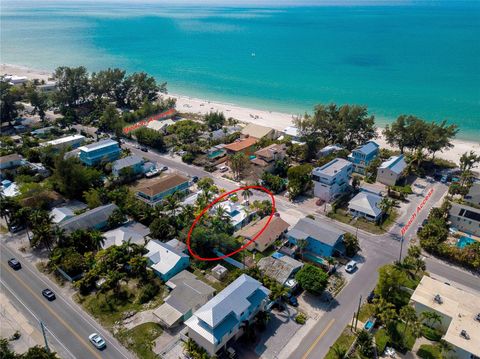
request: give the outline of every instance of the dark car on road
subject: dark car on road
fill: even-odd
[[[10,232],[13,233],[17,233],[25,229],[25,226],[21,224],[17,224],[19,225],[11,225],[9,229]]]
[[[191,180],[192,180],[193,183],[197,183],[199,179],[199,177],[197,176],[193,176]]]
[[[367,302],[371,304],[377,296],[374,292],[375,291],[371,291],[367,298]]]
[[[43,290],[42,289],[42,294],[47,300],[52,301],[56,299],[54,292],[47,288]]]
[[[12,269],[17,270],[21,269],[22,267],[20,262],[15,258],[12,258],[8,260],[8,264]]]
[[[148,148],[143,146],[139,149],[144,152],[148,152]]]

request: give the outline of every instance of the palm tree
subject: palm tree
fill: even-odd
[[[421,313],[421,318],[426,321],[426,325],[430,327],[434,327],[436,323],[437,324],[441,324],[442,320],[442,318],[438,313],[431,311],[426,311]]]
[[[300,252],[302,260],[303,260],[303,254],[305,249],[308,245],[308,241],[305,239],[298,239],[296,242],[296,244]]]
[[[178,209],[181,207],[178,195],[174,194],[173,195],[167,196],[164,200],[164,207],[167,212],[170,212],[173,217],[175,217]]]
[[[405,326],[403,334],[403,338],[405,341],[405,337],[406,331],[410,324],[412,324],[412,327],[416,325],[413,325],[418,322],[418,317],[417,317],[415,309],[411,306],[409,305],[405,305],[407,306],[402,307],[399,314],[399,318],[405,322]]]
[[[347,349],[343,346],[336,344],[335,345],[331,347],[334,355],[335,359],[344,359],[347,353],[348,349]]]
[[[378,206],[386,215],[388,215],[393,207],[397,205],[397,203],[396,201],[385,197],[384,199],[383,197]]]
[[[452,345],[446,341],[442,339],[437,343],[442,354],[442,357],[445,358],[449,352],[454,351],[455,353],[455,351]]]
[[[335,259],[332,257],[330,256],[326,258],[326,260],[329,266],[329,272],[331,268],[335,263]]]
[[[248,200],[253,194],[253,192],[249,189],[248,188],[242,191],[242,195],[244,199],[245,202],[248,202]]]
[[[51,224],[46,223],[42,223],[37,225],[33,228],[33,233],[32,246],[36,247],[41,244],[51,252],[54,241],[54,237]]]
[[[102,233],[96,230],[95,230],[91,232],[90,233],[90,237],[91,243],[94,249],[96,250],[100,250],[103,246],[105,243],[105,237],[103,237]]]

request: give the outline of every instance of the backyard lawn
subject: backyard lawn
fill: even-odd
[[[375,234],[382,234],[386,233],[395,222],[400,214],[395,210],[393,210],[381,225],[378,225],[373,222],[368,221],[362,218],[360,218],[354,221],[351,215],[349,215],[345,209],[337,209],[336,213],[332,211],[328,213],[328,217],[332,218],[341,222],[357,227],[362,230]]]
[[[123,345],[124,345],[130,350],[136,353],[138,357],[143,359],[158,358],[158,357],[152,350],[154,340],[162,334],[162,330],[160,324],[149,322],[137,326],[129,330],[121,330],[117,335],[117,337]]]

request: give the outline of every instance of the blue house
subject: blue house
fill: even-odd
[[[137,155],[132,155],[127,157],[117,160],[113,162],[112,170],[112,174],[117,177],[121,175],[122,170],[126,169],[131,168],[134,174],[138,174],[143,173],[145,160]]]
[[[345,232],[334,227],[327,223],[323,223],[307,218],[301,218],[292,229],[287,232],[288,241],[292,244],[297,245],[298,241],[305,239],[307,242],[307,246],[303,249],[307,253],[304,257],[308,258],[308,251],[315,256],[325,257],[329,257],[335,254],[342,254],[344,250],[343,240]]]
[[[181,193],[187,193],[190,185],[188,178],[177,174],[169,174],[159,178],[156,182],[143,186],[139,187],[137,190],[137,196],[144,201],[151,205],[155,205],[163,200],[166,196],[171,195],[178,192]]]
[[[166,243],[161,242],[153,239],[148,242],[146,246],[148,252],[146,256],[148,259],[148,263],[155,273],[158,276],[165,282],[188,267],[190,257],[187,255]]]
[[[266,288],[258,281],[245,274],[243,274],[234,281],[213,298],[195,312],[185,323],[188,328],[188,336],[207,351],[209,355],[213,356],[232,341],[238,339],[244,332],[247,323],[251,322],[259,312],[264,310],[269,298],[270,291]]]
[[[354,172],[361,174],[365,174],[365,169],[371,162],[373,160],[378,156],[379,152],[379,146],[375,141],[370,141],[365,144],[356,148],[352,152],[348,157],[348,160],[353,163],[354,168]]]
[[[115,160],[120,157],[121,150],[117,142],[110,139],[106,139],[85,146],[79,147],[79,157],[82,162],[86,165],[90,166],[95,165],[99,163],[104,160],[110,162]]]

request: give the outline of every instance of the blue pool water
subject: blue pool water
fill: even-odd
[[[216,150],[206,156],[209,158],[214,158],[219,157],[225,154],[227,152],[224,150]]]
[[[373,324],[373,322],[369,320],[369,321],[366,322],[364,326],[364,329],[368,330],[372,328]]]
[[[463,237],[460,237],[457,243],[457,247],[462,248],[463,248],[475,242],[475,240],[471,238],[466,236],[461,236]]]
[[[317,263],[322,265],[326,263],[325,262],[322,258],[318,257],[315,256],[308,253],[306,253],[302,256],[306,259],[307,259],[312,262]]]
[[[280,259],[280,258],[284,257],[284,254],[277,252],[275,252],[270,256],[276,259]]]

